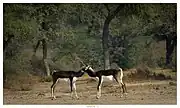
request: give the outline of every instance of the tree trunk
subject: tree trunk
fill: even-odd
[[[43,51],[43,60],[45,68],[47,75],[48,76],[50,76],[50,72],[49,65],[47,61],[47,44],[45,39],[42,39]]]
[[[171,54],[169,52],[168,43],[170,42],[166,41],[166,65],[167,67],[170,63],[170,62],[171,56],[170,58]]]
[[[103,33],[102,41],[103,45],[104,60],[104,69],[109,69],[110,67],[109,53],[109,48],[108,50],[109,46],[108,48],[108,42],[109,28],[109,24],[110,20],[108,23],[107,19],[104,24]]]
[[[7,40],[3,40],[3,62],[6,58],[6,50],[8,45],[11,41],[14,36],[15,35],[8,35],[8,39]],[[6,78],[6,74],[3,70],[3,84],[7,83],[6,82],[7,76]],[[4,65],[3,64],[3,66],[4,66]]]
[[[171,66],[172,64],[172,55],[176,42],[176,37],[174,36],[175,37],[171,36],[167,36],[166,39],[166,66]]]
[[[43,59],[44,64],[47,75],[48,76],[50,76],[50,72],[49,65],[47,61],[47,59]]]
[[[40,42],[42,42],[43,50],[43,60],[44,66],[47,76],[50,76],[50,72],[49,65],[47,59],[47,44],[45,39],[41,39],[43,40],[38,40],[38,44],[37,42],[35,49],[34,47],[34,53],[33,57],[35,55],[38,48],[40,44]]]
[[[41,40],[38,40],[38,41],[34,49],[34,54],[32,55],[35,55],[38,48],[41,42]]]
[[[14,36],[15,35],[8,35],[8,39],[7,40],[3,40],[3,59],[7,58],[6,57],[6,49],[8,45],[11,41]]]
[[[120,5],[115,9],[116,10],[110,13],[110,11],[107,5],[107,3],[105,6],[109,12],[107,17],[106,18],[105,22],[104,23],[103,31],[102,42],[103,49],[104,59],[104,68],[105,70],[110,68],[109,52],[108,40],[109,36],[109,25],[111,21],[120,10],[120,9],[124,7],[124,5]]]

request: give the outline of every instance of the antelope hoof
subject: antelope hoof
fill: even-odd
[[[80,97],[76,96],[77,99],[80,99],[78,98]]]
[[[79,97],[73,97],[73,96],[70,98],[75,99],[79,99]]]
[[[75,97],[71,96],[72,99],[75,99],[73,98]]]
[[[120,97],[121,99],[123,96],[123,94],[121,94]]]
[[[70,95],[71,98],[74,98],[72,92]]]
[[[129,94],[127,93],[127,92],[123,94],[125,95]]]
[[[101,97],[98,95],[95,97],[98,99]]]
[[[56,98],[56,96],[53,96],[51,100],[57,99]]]

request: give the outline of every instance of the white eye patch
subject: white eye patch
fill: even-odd
[[[89,66],[88,66],[84,69],[87,70],[88,70]]]

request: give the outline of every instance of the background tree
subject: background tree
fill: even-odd
[[[47,60],[51,62],[52,65],[56,64],[60,68],[66,70],[78,70],[80,67],[80,63],[73,58],[72,54],[74,54],[81,58],[86,63],[92,65],[95,70],[110,68],[111,64],[117,63],[116,64],[124,69],[133,68],[141,64],[145,64],[149,67],[154,68],[161,67],[159,68],[169,67],[166,65],[170,64],[171,69],[176,67],[176,44],[177,37],[176,32],[176,4],[47,4],[4,4],[4,36],[3,34],[4,53],[5,57],[3,61],[4,67],[4,71],[8,77],[12,74],[21,72],[24,73],[29,73],[34,72],[29,61],[33,54],[33,50],[38,40],[47,39]],[[43,58],[41,45],[36,52],[36,57],[37,61]],[[40,67],[41,63],[37,63],[37,67]]]
[[[116,9],[113,11],[110,10],[108,6],[108,4],[105,4],[106,9],[107,7],[108,13],[108,14],[104,22],[103,32],[102,41],[103,46],[104,60],[104,69],[110,69],[110,65],[109,54],[109,49],[108,45],[109,41],[108,43],[109,31],[109,25],[111,21],[116,15],[124,6],[124,4],[118,5]]]

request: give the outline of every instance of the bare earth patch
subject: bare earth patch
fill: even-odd
[[[69,83],[65,82],[59,82],[56,87],[55,90],[55,94],[57,98],[56,100],[51,100],[50,93],[50,87],[52,83],[52,82],[39,83],[33,86],[32,90],[28,91],[13,91],[5,88],[3,93],[4,95],[3,103],[6,104],[115,104],[119,105],[124,104],[177,104],[176,97],[177,99],[176,92],[176,82],[174,81],[162,80],[164,81],[154,80],[144,81],[130,82],[126,84],[128,92],[128,96],[120,97],[120,90],[118,86],[119,85],[114,82],[103,82],[102,93],[102,95],[100,99],[96,99],[96,90],[97,82],[90,81],[82,79],[79,79],[76,84],[78,96],[81,98],[79,99],[72,99],[70,96],[70,90]]]

